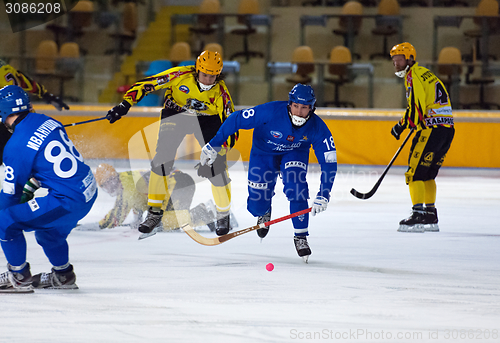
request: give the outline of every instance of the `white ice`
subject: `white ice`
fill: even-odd
[[[261,243],[254,231],[214,247],[199,245],[182,232],[161,233],[138,242],[139,233],[126,227],[95,232],[74,230],[69,237],[70,255],[80,289],[75,291],[38,290],[33,294],[0,294],[0,342],[295,342],[330,341],[355,342],[498,342],[500,338],[500,172],[443,168],[438,179],[438,205],[441,233],[398,233],[398,222],[409,215],[411,204],[402,168],[392,168],[375,195],[370,200],[359,200],[348,194],[351,187],[365,193],[374,185],[382,169],[341,167],[335,183],[332,198],[327,211],[311,218],[309,241],[313,252],[307,265],[298,257],[293,244],[293,231],[290,220],[272,226],[269,235]],[[239,222],[239,229],[254,225],[256,221],[246,210],[246,172],[238,165],[231,169],[234,212]],[[29,262],[33,273],[49,271],[50,265],[31,233],[27,233]],[[82,223],[97,222],[112,206],[115,200],[101,191],[95,207]],[[288,204],[279,181],[273,204],[273,219],[288,214]],[[206,182],[199,182],[193,205],[211,199],[210,185]],[[315,196],[319,183],[319,173],[309,173],[311,195]],[[275,270],[269,273],[264,266],[274,263]],[[7,263],[2,255],[0,265]],[[208,232],[199,232],[207,236],[214,235]]]

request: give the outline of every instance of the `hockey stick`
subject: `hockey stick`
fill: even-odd
[[[193,240],[200,244],[208,246],[213,246],[218,245],[243,234],[274,224],[278,223],[285,220],[305,214],[311,212],[312,208],[308,208],[273,220],[250,227],[240,230],[221,236],[213,238],[208,238],[200,235],[188,224],[186,224],[180,228],[185,231]]]
[[[92,122],[99,121],[107,118],[106,116],[104,117],[98,118],[85,121],[73,123],[71,124],[62,125],[65,127],[67,127],[79,125]]]
[[[376,183],[372,189],[367,193],[361,193],[352,188],[350,192],[352,195],[360,199],[368,199],[372,197],[375,193],[379,187],[381,183],[388,171],[403,148],[412,134],[414,130],[414,128],[412,128],[400,147],[399,148],[388,165],[385,169],[381,176]]]

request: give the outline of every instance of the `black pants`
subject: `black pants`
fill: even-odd
[[[418,131],[413,139],[408,161],[409,166],[406,175],[406,183],[413,181],[425,181],[435,179],[453,140],[455,129],[453,128],[437,127],[439,128],[429,128],[424,130]]]
[[[221,121],[219,116],[200,116],[185,114],[184,112],[164,117],[161,121],[156,150],[156,154],[151,164],[151,170],[158,175],[168,176],[173,167],[177,150],[186,135],[193,134],[200,145],[202,147],[212,139],[216,134],[221,125]],[[216,186],[224,186],[230,181],[225,171],[208,179]],[[217,156],[225,161],[226,156]]]

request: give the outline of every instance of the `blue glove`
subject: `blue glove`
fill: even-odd
[[[326,198],[322,196],[318,195],[314,201],[313,204],[311,212],[312,215],[315,216],[317,214],[326,210],[329,200]]]

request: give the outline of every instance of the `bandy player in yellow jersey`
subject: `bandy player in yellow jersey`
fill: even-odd
[[[46,103],[50,104],[60,111],[63,109],[69,110],[69,107],[58,97],[48,92],[44,86],[38,83],[30,78],[20,71],[17,70],[13,67],[0,59],[0,89],[8,85],[16,85],[20,87],[28,93],[36,94],[39,98],[43,99]]]
[[[199,143],[203,146],[214,137],[221,125],[234,110],[233,102],[224,81],[220,77],[223,65],[220,53],[209,51],[203,51],[197,59],[195,66],[175,67],[137,82],[127,91],[122,102],[108,112],[107,118],[113,123],[127,113],[131,106],[137,103],[150,92],[165,89],[164,107],[161,112],[160,125],[156,153],[151,163],[151,170],[148,194],[148,213],[146,219],[139,227],[139,231],[143,233],[150,233],[160,224],[163,213],[161,206],[168,193],[167,184],[167,178],[172,171],[177,149],[186,135],[194,134]],[[209,179],[212,184],[212,191],[217,210],[216,234],[221,235],[227,234],[230,229],[230,216],[231,190],[225,155],[228,149],[233,147],[238,137],[237,133],[228,139],[225,148],[221,150],[213,166],[203,166],[198,169],[198,175]]]
[[[412,214],[409,218],[402,220],[398,231],[409,232],[439,231],[437,211],[435,206],[436,196],[436,184],[435,179],[453,140],[455,130],[451,104],[447,90],[440,79],[427,69],[418,65],[416,61],[416,50],[410,43],[406,42],[394,46],[390,52],[396,75],[404,79],[408,106],[402,119],[393,127],[391,132],[394,137],[399,140],[401,133],[407,128],[415,128],[416,132],[409,154],[408,169],[405,175],[413,205]]]

